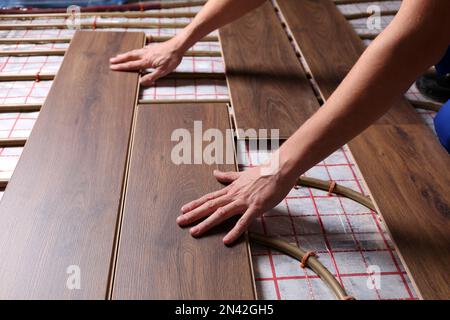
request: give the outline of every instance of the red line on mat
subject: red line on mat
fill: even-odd
[[[274,285],[276,294],[278,300],[281,300],[281,294],[280,292],[274,264],[272,254],[270,249],[269,248],[268,253],[269,261],[273,278]],[[248,158],[248,162],[249,162],[251,166],[252,162],[250,154],[247,143],[245,143],[246,150],[246,154]],[[264,216],[262,214],[261,218],[261,222],[263,229],[264,234],[267,235],[267,232],[264,220]]]
[[[298,247],[300,247],[299,241],[297,235],[294,222],[292,216],[290,212],[289,205],[286,199],[285,198],[285,202],[292,228],[294,234],[294,238]],[[308,273],[306,269],[302,268],[305,275],[310,295],[312,300],[315,300],[315,294],[314,296],[312,285],[310,280],[308,276]]]
[[[410,298],[414,298],[413,294],[405,278],[395,257],[392,249],[389,245],[386,239],[383,231],[376,216],[376,212],[372,212],[372,217],[377,227],[377,229],[387,249],[396,268],[400,274],[402,281],[407,292],[410,297]],[[357,178],[357,176],[352,167],[351,170],[353,176],[357,182],[358,188],[359,188],[362,193],[364,191],[363,190]],[[350,160],[349,159],[346,153],[344,151],[344,155],[346,158],[348,162]]]
[[[312,275],[306,276],[301,275],[297,276],[279,276],[275,279],[279,280],[306,280],[307,278],[312,279],[319,279],[320,277],[316,275]],[[344,278],[357,277],[368,277],[372,276],[368,273],[342,273],[341,272],[340,277]],[[404,274],[405,272],[401,273],[395,272],[380,272],[379,275],[382,276],[398,276]],[[262,277],[264,278],[257,278],[254,280],[261,281],[273,281],[274,279],[275,278],[266,277]]]
[[[360,243],[357,239],[354,232],[351,222],[347,215],[344,205],[342,203],[342,199],[338,198],[341,207],[345,218],[350,229],[353,240],[358,249],[358,251],[365,265],[366,269],[367,270],[369,266],[363,252],[362,252]],[[381,300],[381,296],[378,289],[375,284],[375,280],[369,275],[376,293],[378,299]],[[325,169],[331,181],[331,176],[327,166],[325,166]],[[348,157],[347,160],[348,162]]]

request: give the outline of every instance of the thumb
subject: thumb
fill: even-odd
[[[151,34],[147,34],[149,35],[146,35],[146,43],[148,44],[153,42],[153,36]]]
[[[222,183],[230,183],[234,181],[238,178],[240,174],[237,172],[223,172],[218,170],[214,170],[213,174],[218,181]]]
[[[156,80],[164,76],[165,74],[165,73],[161,68],[157,68],[152,72],[142,77],[140,83],[144,86],[149,86],[153,85]]]

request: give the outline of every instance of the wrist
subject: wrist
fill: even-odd
[[[185,55],[183,54],[189,49],[187,48],[186,47],[186,41],[182,35],[178,34],[177,35],[169,40],[171,43],[171,48],[172,52],[181,56]]]
[[[190,48],[199,40],[200,40],[195,34],[190,25],[179,32],[174,38],[172,38],[174,45],[174,49],[178,52],[183,54]]]
[[[297,168],[295,159],[289,154],[284,152],[281,148],[272,153],[270,159],[266,162],[260,165],[260,174],[263,176],[269,176],[276,177],[276,180],[283,181],[288,184],[295,184],[300,174]]]
[[[303,169],[301,163],[302,162],[298,155],[293,152],[292,153],[292,149],[284,147],[284,145],[282,145],[277,152],[272,155],[279,157],[279,170],[280,176],[285,177],[291,177],[296,180],[303,173]],[[278,153],[278,155],[275,154]]]

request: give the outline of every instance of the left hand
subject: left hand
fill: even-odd
[[[227,187],[215,192],[206,195],[185,205],[181,209],[182,215],[177,218],[177,223],[181,226],[187,226],[203,218],[208,217],[190,229],[191,236],[197,237],[235,215],[243,214],[232,230],[223,238],[223,242],[227,245],[231,244],[241,236],[256,217],[273,208],[284,199],[294,185],[297,179],[295,175],[291,177],[287,176],[283,176],[278,172],[272,175],[261,175],[261,167],[255,167],[243,172],[223,172],[215,170],[214,175],[219,182],[226,183],[230,183]]]
[[[126,53],[120,54],[110,59],[110,69],[116,71],[133,71],[144,70],[148,68],[154,68],[153,72],[147,74],[141,78],[141,85],[146,86],[153,85],[156,80],[170,73],[175,70],[177,66],[181,63],[184,52],[184,50],[180,47],[178,38],[174,37],[167,41],[160,43],[151,43],[143,48],[130,51]],[[148,37],[148,42],[152,41],[152,37]]]

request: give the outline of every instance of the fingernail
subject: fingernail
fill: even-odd
[[[177,223],[181,223],[183,220],[183,216],[179,216],[176,220]]]
[[[191,235],[193,236],[197,235],[197,234],[199,230],[197,227],[193,227],[195,228],[191,228],[190,231]]]

